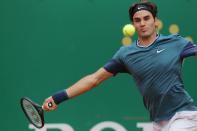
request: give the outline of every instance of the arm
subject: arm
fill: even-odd
[[[73,98],[86,92],[92,89],[100,84],[100,83],[109,78],[112,76],[113,76],[113,74],[107,71],[103,68],[100,68],[99,70],[92,74],[86,76],[81,79],[73,85],[66,89],[65,92],[67,93],[68,97],[69,98]],[[57,103],[56,105],[51,95],[49,98],[47,98],[43,104],[43,108],[44,110],[49,111],[53,110],[57,108]],[[49,102],[52,102],[53,106],[54,107],[49,108],[48,105]]]
[[[94,73],[83,78],[73,85],[67,89],[66,90],[67,94],[68,93],[69,98],[72,98],[88,91],[100,84],[101,82],[107,79],[112,76],[113,76],[113,74],[108,72],[103,68],[100,68],[99,70]]]

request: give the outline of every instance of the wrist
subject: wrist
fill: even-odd
[[[57,105],[63,102],[64,101],[68,100],[69,98],[67,92],[64,90],[57,92],[54,94],[52,96],[53,99],[55,104],[57,104]]]

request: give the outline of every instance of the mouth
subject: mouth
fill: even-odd
[[[148,29],[146,27],[142,27],[138,29],[142,32],[144,32]]]
[[[145,29],[141,29],[140,31],[144,33],[148,30]]]

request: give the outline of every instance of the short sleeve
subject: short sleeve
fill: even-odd
[[[113,74],[114,76],[118,73],[126,73],[128,72],[126,68],[125,67],[124,63],[122,62],[123,48],[120,48],[115,54],[112,58],[112,59],[107,62],[104,66],[104,69]]]
[[[184,48],[182,52],[181,53],[180,57],[183,58],[188,57],[194,55],[195,52],[196,54],[197,50],[197,46],[196,45],[191,43],[190,41]]]

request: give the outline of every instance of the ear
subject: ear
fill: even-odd
[[[158,30],[162,29],[163,25],[162,21],[160,20],[156,17],[155,18],[155,26]]]
[[[159,21],[157,17],[154,18],[155,22],[155,26],[158,27],[159,25]]]

